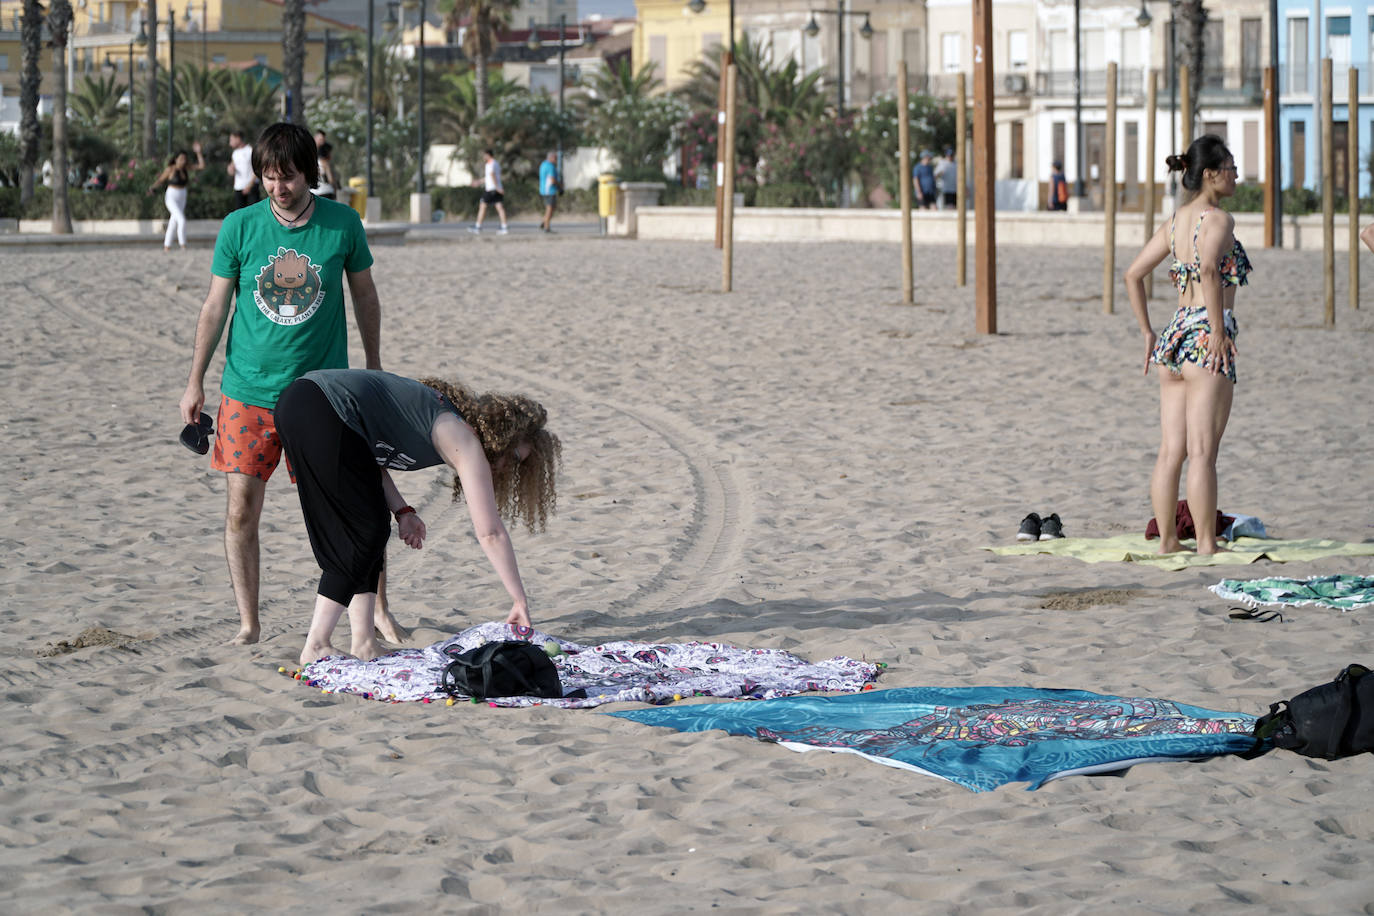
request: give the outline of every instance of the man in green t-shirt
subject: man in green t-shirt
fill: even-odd
[[[195,422],[205,402],[204,378],[225,326],[231,297],[237,297],[228,338],[211,467],[226,473],[228,495],[225,534],[226,555],[241,626],[232,644],[249,644],[259,641],[259,524],[267,481],[282,456],[272,413],[279,395],[292,381],[311,370],[348,367],[343,285],[348,284],[368,369],[379,369],[380,305],[370,270],[373,260],[361,221],[350,207],[311,194],[318,181],[317,150],[311,135],[299,126],[279,122],[265,129],[252,148],[252,168],[267,197],[224,218],[215,248],[210,289],[199,314],[191,372],[179,406],[184,422]],[[376,621],[384,637],[398,642],[404,636],[385,609]]]

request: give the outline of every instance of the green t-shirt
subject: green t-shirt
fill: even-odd
[[[361,436],[371,449],[379,466],[404,471],[430,467],[445,463],[431,442],[434,422],[443,412],[458,415],[456,408],[437,391],[414,380],[378,370],[345,369],[313,371],[302,377],[321,389],[342,421]]]
[[[347,368],[347,337],[343,290],[346,274],[369,269],[373,260],[360,219],[352,208],[328,199],[316,198],[313,212],[304,226],[285,228],[273,217],[268,199],[233,212],[224,219],[216,243],[212,269],[213,275],[237,281],[237,300],[229,331],[221,391],[230,397],[255,406],[272,408],[285,386],[312,369]]]

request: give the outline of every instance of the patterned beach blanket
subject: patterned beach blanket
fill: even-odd
[[[1197,566],[1242,565],[1266,559],[1276,562],[1300,562],[1335,556],[1374,556],[1374,542],[1346,542],[1324,539],[1285,540],[1239,537],[1228,546],[1228,552],[1204,556],[1185,551],[1162,555],[1157,552],[1158,544],[1137,534],[1098,538],[1061,538],[1024,544],[988,547],[984,548],[1000,555],[1050,554],[1073,557],[1085,562],[1135,562],[1172,570]]]
[[[564,652],[553,659],[566,695],[562,698],[514,697],[489,699],[494,706],[520,707],[544,705],[581,709],[619,701],[662,703],[693,696],[767,699],[811,691],[858,691],[875,679],[879,665],[840,656],[813,663],[782,650],[741,648],[717,643],[642,643],[619,641],[584,646],[537,630],[528,638],[537,645],[556,641]],[[439,688],[441,673],[451,660],[444,650],[457,646],[460,652],[489,642],[516,638],[505,623],[483,623],[428,647],[400,650],[370,661],[339,657],[321,659],[300,669],[299,680],[315,688],[389,702],[448,699]]]
[[[1267,605],[1316,605],[1347,610],[1374,605],[1374,577],[1341,574],[1300,579],[1275,577],[1250,580],[1224,579],[1209,589],[1226,600],[1239,601],[1251,607]]]
[[[820,749],[858,754],[876,762],[942,778],[976,791],[987,791],[1011,782],[1027,782],[1032,790],[1050,780],[1072,775],[1122,771],[1141,761],[1192,760],[1252,750],[1254,716],[1210,710],[1161,699],[1108,696],[1084,691],[1019,687],[911,687],[832,697],[796,697],[749,704],[718,703],[683,705],[610,713],[642,723],[688,731],[723,729],[732,734],[752,736],[800,751]]]

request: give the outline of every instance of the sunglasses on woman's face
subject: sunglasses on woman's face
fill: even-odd
[[[209,415],[202,412],[197,423],[186,424],[179,437],[181,444],[200,455],[204,455],[208,453],[210,445],[210,436],[214,433],[213,422]]]

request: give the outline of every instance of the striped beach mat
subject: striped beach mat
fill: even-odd
[[[825,750],[857,754],[875,762],[941,778],[978,792],[1015,782],[1026,782],[1032,790],[1051,780],[1078,774],[1119,773],[1141,762],[1197,759],[1256,750],[1253,715],[1216,711],[1161,699],[1109,696],[1084,691],[1019,687],[911,687],[826,697],[793,697],[750,703],[710,703],[651,708],[609,713],[641,723],[684,731],[725,730],[731,734],[751,736],[798,751]]]

